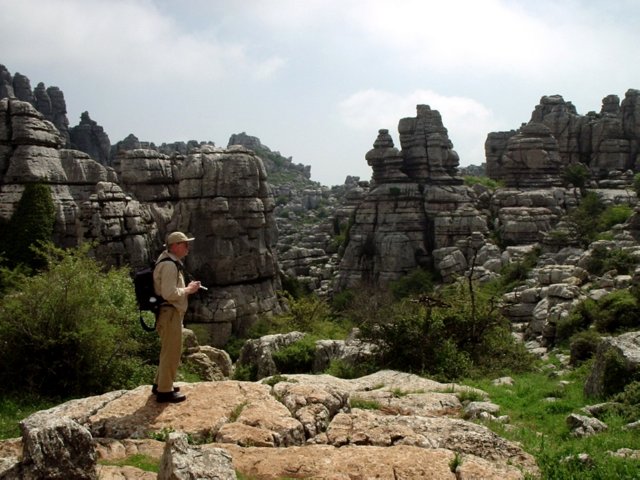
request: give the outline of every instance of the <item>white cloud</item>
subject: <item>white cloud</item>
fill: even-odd
[[[0,28],[0,44],[11,45],[11,49],[0,48],[4,61],[10,66],[12,58],[29,58],[32,63],[39,65],[62,65],[89,77],[114,77],[128,82],[160,83],[178,80],[207,81],[227,78],[238,73],[250,78],[261,79],[274,75],[286,63],[279,57],[254,58],[246,45],[228,42],[212,37],[211,32],[190,31],[180,27],[174,19],[164,14],[150,0],[49,0],[45,2],[34,0],[21,0],[4,5]],[[58,52],[54,57],[52,51]]]
[[[355,92],[339,104],[338,109],[340,117],[345,126],[356,131],[365,131],[373,133],[385,127],[396,140],[398,136],[397,127],[400,118],[416,116],[416,105],[425,104],[440,112],[445,127],[448,131],[449,137],[460,157],[463,165],[471,163],[480,164],[484,159],[484,144],[488,132],[499,130],[499,123],[491,110],[474,99],[455,96],[447,96],[428,90],[417,90],[404,94],[372,89]],[[400,148],[399,142],[394,140],[395,145]]]

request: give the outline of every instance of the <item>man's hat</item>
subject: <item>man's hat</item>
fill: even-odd
[[[172,244],[184,242],[190,242],[196,239],[187,237],[184,233],[178,231],[170,233],[167,237],[167,240],[164,246],[168,246]]]

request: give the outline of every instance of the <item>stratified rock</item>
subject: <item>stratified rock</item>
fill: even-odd
[[[81,115],[80,123],[69,131],[72,148],[85,152],[92,158],[101,164],[106,165],[110,165],[110,153],[111,147],[109,138],[102,127],[90,118],[89,113],[85,111]]]
[[[447,130],[444,126],[439,111],[431,109],[428,105],[417,105],[417,117],[402,118],[399,123],[398,128],[404,161],[403,170],[412,181],[427,181],[431,183],[448,184],[461,184],[462,180],[456,176],[459,163],[459,157],[453,149],[453,145],[448,136]]]
[[[35,98],[32,91],[29,79],[25,76],[20,74],[21,73],[15,72],[13,79],[13,88],[16,98],[34,105],[35,101]]]
[[[43,115],[45,119],[53,123],[62,136],[64,140],[65,145],[69,143],[68,121],[66,114],[66,104],[63,93],[58,87],[51,87],[45,88],[44,83],[40,82],[34,90],[34,96],[35,102],[34,107]]]
[[[562,172],[570,165],[580,163],[590,168],[592,182],[609,182],[611,178],[624,172],[638,168],[637,161],[639,150],[640,131],[638,117],[638,110],[640,91],[629,89],[621,105],[618,95],[609,95],[603,98],[601,111],[580,115],[573,104],[564,100],[560,95],[543,96],[533,112],[530,121],[515,132],[495,132],[488,135],[485,145],[488,176],[505,182],[509,187],[543,187],[560,184]],[[621,183],[615,188],[625,188]]]
[[[11,74],[8,70],[4,65],[0,64],[0,99],[15,96]]]
[[[391,137],[386,129],[381,129],[376,140],[373,145],[375,147],[367,153],[365,157],[368,163],[372,168],[373,172],[372,177],[373,184],[390,183],[398,183],[410,181],[409,177],[402,170],[404,166],[404,159],[401,153],[395,148]]]

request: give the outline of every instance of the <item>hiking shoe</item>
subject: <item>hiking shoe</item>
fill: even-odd
[[[157,384],[153,384],[152,387],[152,394],[154,394],[154,395],[158,393],[158,388]],[[180,387],[174,386],[173,389],[174,392],[178,392],[180,391]]]
[[[156,401],[159,403],[178,403],[186,400],[186,396],[183,394],[173,391],[175,392],[158,392],[156,396]]]

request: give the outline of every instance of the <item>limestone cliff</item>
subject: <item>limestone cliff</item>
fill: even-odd
[[[565,101],[561,95],[543,96],[533,112],[530,120],[516,131],[490,133],[485,144],[487,163],[487,174],[492,178],[504,181],[508,187],[546,187],[561,184],[561,173],[570,165],[580,162],[589,168],[593,180],[599,182],[601,187],[615,186],[621,173],[638,170],[638,155],[640,151],[640,90],[628,89],[622,102],[617,95],[609,95],[603,98],[601,112],[590,112],[585,115],[579,115],[572,103]]]
[[[161,251],[164,235],[175,228],[196,236],[196,242],[187,263],[187,269],[210,289],[194,300],[185,322],[202,324],[203,341],[217,346],[224,344],[233,331],[242,332],[262,314],[278,313],[280,309],[276,293],[279,283],[274,245],[277,237],[273,213],[274,203],[262,161],[252,152],[241,147],[221,149],[206,145],[186,155],[166,155],[154,150],[137,149],[122,151],[114,168],[104,166],[82,152],[63,148],[65,139],[58,129],[29,103],[13,98],[0,99],[0,219],[9,220],[26,184],[34,181],[49,185],[56,208],[55,243],[67,247],[90,241],[97,241],[96,256],[109,265],[139,267],[147,264]]]
[[[451,246],[475,232],[487,232],[486,219],[473,207],[474,195],[456,174],[459,160],[438,112],[425,105],[417,105],[417,116],[400,120],[398,128],[400,135],[401,150],[396,149],[387,129],[380,130],[372,149],[365,156],[373,171],[373,187],[356,208],[352,227],[349,232],[349,242],[339,265],[338,288],[352,287],[362,280],[384,283],[396,279],[418,267],[433,267],[433,254],[435,250]]]

